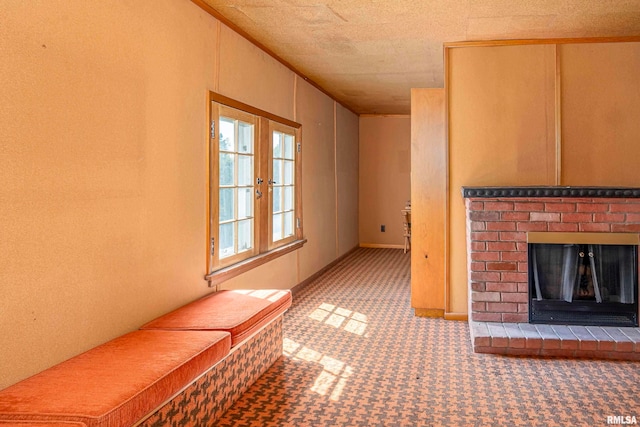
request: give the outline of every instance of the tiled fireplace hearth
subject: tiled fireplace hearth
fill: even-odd
[[[464,187],[463,192],[466,205],[470,314],[469,319],[475,352],[523,355],[594,357],[640,360],[640,328],[628,326],[600,326],[592,324],[554,324],[530,323],[529,313],[531,285],[529,279],[530,271],[528,242],[549,236],[552,241],[560,236],[571,240],[575,238],[607,242],[611,239],[634,242],[636,248],[640,231],[640,188],[582,187]],[[637,276],[634,270],[634,298],[637,298]],[[633,315],[637,318],[637,306]],[[587,260],[585,266],[590,269]]]

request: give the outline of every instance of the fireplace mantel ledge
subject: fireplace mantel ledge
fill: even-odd
[[[640,198],[640,188],[634,187],[616,187],[594,186],[480,186],[464,186],[462,189],[462,194],[464,198],[531,198],[554,197],[562,197],[567,198],[574,197],[578,198],[582,197],[597,198]]]
[[[470,319],[469,323],[472,344],[475,353],[486,353],[517,356],[533,356],[608,359],[621,360],[640,361],[640,328],[626,327],[552,325],[517,323],[478,322]]]

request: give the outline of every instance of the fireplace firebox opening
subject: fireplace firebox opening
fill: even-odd
[[[638,327],[638,244],[628,244],[637,241],[637,235],[623,236],[617,242],[608,235],[604,244],[590,237],[588,233],[572,233],[565,236],[559,236],[555,233],[536,233],[528,239],[529,289],[529,323],[563,324],[568,325]]]

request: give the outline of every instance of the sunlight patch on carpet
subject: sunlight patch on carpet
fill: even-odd
[[[336,328],[341,328],[346,331],[357,335],[366,337],[365,333],[367,326],[367,316],[364,314],[330,304],[326,303],[322,303],[319,307],[309,314],[310,318]]]
[[[322,396],[327,396],[334,401],[338,401],[348,381],[348,378],[353,375],[354,370],[344,362],[321,353],[317,351],[301,345],[288,338],[284,338],[284,355],[295,360],[301,360],[316,363],[322,366],[323,370],[318,376],[310,390]]]

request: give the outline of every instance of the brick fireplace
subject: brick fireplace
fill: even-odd
[[[472,324],[472,334],[482,339],[473,345],[480,351],[491,344],[492,330],[503,331],[505,340],[498,347],[506,351],[489,351],[508,353],[543,354],[544,330],[561,340],[575,340],[576,351],[580,350],[580,334],[586,350],[598,351],[597,336],[602,328],[606,335],[617,335],[619,331],[607,333],[607,328],[564,327],[529,324],[529,276],[528,239],[532,234],[577,233],[601,237],[615,235],[637,239],[640,232],[640,188],[582,187],[464,187],[463,192],[466,206],[469,291],[469,317]],[[640,353],[640,331],[635,328],[622,328],[624,341],[632,341],[633,349]],[[517,351],[509,350],[510,335]],[[595,346],[590,343],[589,336],[594,338]],[[619,346],[628,352],[629,347]],[[527,344],[527,334],[532,338]],[[526,351],[528,344],[533,351]],[[603,350],[610,348],[603,344]]]

